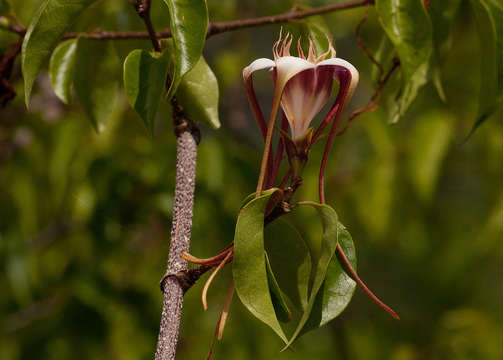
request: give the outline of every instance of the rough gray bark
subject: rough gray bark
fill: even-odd
[[[188,252],[189,250],[192,222],[195,182],[197,146],[195,139],[188,128],[178,134],[177,143],[177,160],[175,194],[175,198],[170,246],[167,271],[162,283],[164,298],[160,328],[155,356],[155,360],[171,360],[175,359],[183,301],[184,287],[175,275],[187,270],[187,262],[181,258],[182,252]]]

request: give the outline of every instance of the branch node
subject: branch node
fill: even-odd
[[[192,287],[198,279],[212,267],[210,266],[203,265],[196,268],[191,269],[177,272],[178,273],[166,273],[160,281],[160,289],[162,293],[164,293],[167,279],[172,278],[176,279],[180,285],[184,293]]]
[[[183,108],[178,102],[174,96],[171,100],[173,110],[174,132],[176,137],[178,137],[183,133],[187,131],[191,133],[197,145],[199,145],[201,138],[201,133],[199,129],[195,123],[189,119],[185,118],[183,114]]]

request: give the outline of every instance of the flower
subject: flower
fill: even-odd
[[[347,61],[336,57],[336,53],[329,39],[329,48],[325,53],[317,55],[311,38],[309,42],[308,57],[304,55],[299,38],[297,46],[298,52],[298,57],[292,56],[290,50],[293,38],[289,33],[283,39],[281,33],[279,39],[273,46],[274,60],[263,58],[255,60],[243,70],[243,76],[252,108],[264,138],[266,137],[266,125],[253,89],[253,73],[259,70],[268,69],[271,73],[275,87],[270,121],[275,121],[279,103],[290,125],[291,137],[294,142],[305,142],[305,138],[313,131],[309,127],[313,119],[325,105],[330,97],[334,79],[339,83],[338,95],[328,114],[337,116],[343,112],[353,94],[358,82],[359,74],[355,67]],[[323,126],[330,120],[330,115]]]

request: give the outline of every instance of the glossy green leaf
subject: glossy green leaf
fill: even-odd
[[[321,245],[321,252],[312,271],[312,284],[307,305],[296,329],[284,349],[288,348],[296,339],[301,333],[304,327],[310,318],[317,296],[325,280],[329,266],[334,254],[338,241],[338,217],[334,209],[327,205],[312,203],[312,206],[317,210],[322,222],[323,230]]]
[[[297,230],[290,225],[285,221],[279,219],[268,225],[265,231],[265,248],[270,260],[272,269],[278,282],[280,288],[285,294],[298,311],[303,311],[307,306],[309,285],[311,270],[311,256],[307,245]]]
[[[503,99],[503,5],[500,1],[494,0],[472,0],[471,2],[474,12],[480,40],[480,61],[481,65],[479,110],[478,111],[477,119],[472,129],[470,134],[474,132],[495,110],[498,104]]]
[[[292,314],[287,304],[284,296],[280,288],[277,280],[273,272],[267,253],[265,253],[266,263],[266,267],[271,298],[276,315],[279,320],[283,322],[287,322],[291,320]]]
[[[48,59],[64,33],[68,28],[84,10],[97,0],[45,0],[39,8],[26,32],[22,47],[22,70],[24,79],[25,97],[26,106],[28,106],[32,88],[36,77]]]
[[[416,97],[420,88],[427,82],[429,63],[432,52],[432,28],[430,19],[421,0],[376,0],[376,8],[381,25],[393,44],[400,60],[403,77],[403,86],[390,120],[393,123],[397,122],[401,116],[405,113]]]
[[[220,125],[218,110],[219,94],[218,82],[214,74],[202,56],[194,67],[183,78],[177,90],[177,99],[184,109],[184,114],[193,121],[209,124],[213,129],[218,129]]]
[[[77,97],[96,130],[101,131],[108,117],[111,113],[114,107],[118,92],[120,65],[110,41],[98,41],[82,38],[78,42],[75,68],[74,85]]]
[[[68,105],[72,100],[72,86],[74,78],[75,63],[75,59],[78,41],[74,39],[75,40],[69,40],[62,43],[55,49],[51,57],[49,69],[50,80],[55,93],[61,101]]]
[[[453,120],[447,113],[426,113],[418,119],[410,131],[409,150],[409,158],[407,162],[408,170],[411,182],[419,196],[424,202],[428,202],[432,199],[443,160],[447,153],[449,143],[452,133],[452,126]]]
[[[260,320],[272,328],[280,338],[287,342],[286,337],[276,316],[275,310],[272,301],[268,281],[264,251],[264,213],[268,202],[272,195],[281,190],[275,189],[271,189],[266,191],[243,207],[237,221],[234,241],[233,276],[237,293],[241,301],[250,312]]]
[[[459,8],[460,0],[445,0],[441,1],[435,1],[431,2],[429,11],[431,18],[433,30],[434,54],[434,59],[432,73],[432,79],[435,86],[440,97],[443,101],[447,101],[445,95],[443,88],[440,69],[444,62],[446,57],[450,50],[452,43],[452,25]]]
[[[169,6],[171,30],[174,43],[176,60],[172,77],[172,82],[167,97],[169,100],[175,93],[184,75],[196,66],[202,54],[208,25],[208,12],[206,0],[163,0]]]
[[[353,295],[356,288],[356,282],[346,273],[337,256],[333,256],[328,267],[325,280],[318,293],[312,310],[309,318],[301,332],[302,334],[325,325],[339,315],[348,305]],[[338,226],[338,241],[352,267],[356,270],[356,256],[355,247],[351,235],[339,221]]]
[[[160,101],[165,89],[169,63],[165,55],[151,54],[144,50],[133,50],[127,57],[124,63],[124,70],[123,74],[125,91],[128,100],[131,105],[141,117],[151,135],[153,135],[156,115]]]

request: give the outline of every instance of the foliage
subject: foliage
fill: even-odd
[[[23,359],[36,352],[41,358],[150,358],[155,344],[161,298],[156,281],[162,274],[168,247],[175,159],[169,99],[174,94],[192,120],[223,130],[214,133],[203,125],[203,140],[200,146],[192,252],[209,255],[230,244],[233,232],[236,249],[232,273],[242,305],[235,301],[223,345],[217,348],[216,358],[330,358],[366,359],[463,358],[498,359],[502,356],[500,344],[503,294],[497,282],[502,254],[497,245],[503,234],[503,200],[501,192],[503,133],[501,125],[501,4],[496,0],[433,1],[427,10],[421,1],[378,1],[360,35],[373,54],[381,42],[388,46],[378,59],[387,71],[395,54],[402,64],[383,90],[380,111],[362,116],[344,137],[337,137],[337,153],[327,174],[327,199],[337,207],[315,204],[311,210],[300,207],[264,229],[263,219],[267,200],[274,190],[242,206],[240,199],[255,188],[258,150],[262,145],[254,128],[241,79],[241,69],[254,58],[266,56],[280,26],[243,30],[206,42],[208,11],[214,20],[266,15],[288,10],[290,2],[266,2],[258,8],[255,2],[153,1],[153,24],[159,29],[171,26],[174,42],[162,42],[162,53],[152,52],[148,40],[105,41],[82,38],[61,41],[64,32],[95,29],[144,30],[144,25],[126,2],[101,2],[45,0],[38,11],[39,1],[0,2],[0,15],[15,14],[29,29],[23,44],[21,71],[15,69],[12,80],[17,92],[32,100],[27,113],[19,97],[0,114],[0,251],[1,267],[0,284],[7,292],[0,302],[2,311],[0,358]],[[325,26],[339,43],[338,54],[354,59],[362,80],[354,102],[359,105],[372,96],[370,63],[354,42],[353,30],[365,9],[305,19],[288,27],[314,36],[317,49],[323,47]],[[202,284],[197,284],[186,296],[179,358],[201,359],[213,331],[217,305],[202,315],[197,299]],[[358,293],[345,313],[356,287],[333,253],[338,242],[356,269],[356,248],[362,276],[400,310],[403,321],[391,323]],[[295,200],[314,199],[321,148],[314,147]],[[263,325],[250,318],[248,311],[272,327],[290,345],[297,337],[293,352],[275,353],[283,346]],[[212,303],[221,303],[231,276],[229,270],[211,292]],[[468,131],[490,117],[494,117],[461,147]],[[14,40],[0,29],[1,50]],[[258,78],[260,100],[272,94]],[[389,128],[385,124],[403,117],[407,120]],[[165,74],[170,73],[171,89],[166,91]],[[83,110],[71,104],[73,91]],[[137,114],[153,138],[146,138]],[[86,124],[84,117],[89,117],[99,136]],[[324,330],[308,333],[336,318]],[[44,70],[49,61],[50,84]],[[430,82],[445,99],[441,102]]]

